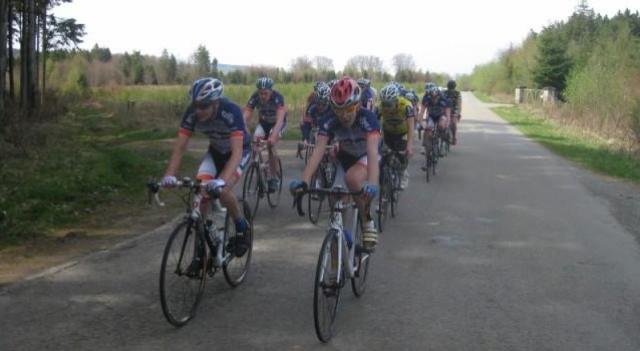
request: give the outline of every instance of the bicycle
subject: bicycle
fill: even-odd
[[[425,165],[421,168],[426,174],[426,182],[429,183],[431,175],[436,176],[436,169],[440,153],[440,149],[439,132],[436,132],[433,130],[438,128],[435,125],[434,128],[429,128],[427,127],[424,131],[424,133],[431,133],[431,142],[429,146],[428,139],[427,135],[423,136],[424,141],[423,143],[425,159]]]
[[[380,195],[378,198],[378,207],[377,211],[378,217],[378,229],[382,232],[385,224],[389,207],[391,211],[391,217],[395,218],[397,209],[397,205],[399,198],[399,193],[401,190],[401,180],[403,175],[401,169],[401,157],[406,156],[406,152],[402,151],[396,151],[385,147],[383,153],[380,176]]]
[[[297,195],[295,201],[298,213],[301,217],[305,215],[302,209],[302,198],[305,194],[324,194],[333,202],[328,231],[322,244],[316,269],[314,288],[314,324],[317,337],[322,342],[327,343],[334,335],[334,324],[337,313],[340,291],[346,283],[347,278],[351,280],[351,287],[355,297],[361,297],[365,291],[371,254],[365,251],[360,244],[363,238],[357,207],[353,201],[345,203],[342,198],[361,195],[363,191],[353,192],[347,191],[340,187],[335,187],[330,189],[323,188],[309,189]],[[342,213],[349,209],[353,209],[350,230],[344,228]]]
[[[270,207],[274,208],[278,206],[282,189],[283,174],[281,159],[275,155],[273,156],[277,158],[277,165],[276,176],[280,182],[277,190],[269,193],[267,181],[269,180],[270,170],[268,157],[262,156],[268,147],[265,139],[259,139],[256,141],[252,141],[252,149],[251,162],[244,177],[242,195],[243,199],[249,203],[251,210],[252,218],[255,217],[261,199],[266,196]]]
[[[313,188],[330,188],[334,182],[337,170],[336,164],[334,162],[331,157],[331,152],[334,147],[333,145],[327,145],[322,159],[317,170],[311,178],[310,187]],[[313,224],[317,224],[319,219],[325,197],[323,194],[313,194],[308,197],[308,211],[309,219]]]
[[[249,236],[243,240],[235,230],[235,223],[228,212],[223,223],[215,223],[200,212],[200,204],[208,199],[201,193],[203,189],[200,181],[185,177],[178,181],[177,187],[189,190],[181,197],[187,209],[184,217],[171,233],[165,247],[161,263],[159,288],[162,311],[168,322],[177,327],[182,327],[195,317],[196,311],[202,297],[207,276],[212,277],[221,269],[228,284],[232,287],[240,285],[246,277],[251,260],[253,239],[252,222],[248,207],[245,202],[240,202],[250,229],[244,234]],[[158,206],[165,206],[159,197],[160,183],[151,182],[147,184],[150,203],[152,194]],[[249,244],[246,249],[236,244],[241,241]],[[209,206],[213,214],[215,209],[212,198]],[[215,198],[220,194],[212,194]]]

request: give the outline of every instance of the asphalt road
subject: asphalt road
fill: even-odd
[[[324,230],[295,215],[287,193],[278,209],[271,210],[262,205],[256,220],[256,239],[250,275],[244,285],[231,290],[220,275],[209,281],[197,317],[185,328],[175,329],[165,321],[160,308],[157,285],[161,253],[170,229],[166,226],[106,251],[98,252],[42,276],[13,285],[0,293],[0,350],[471,350],[640,350],[640,261],[638,244],[626,223],[620,223],[610,202],[595,194],[580,180],[589,177],[605,186],[609,180],[599,178],[557,157],[504,123],[471,95],[465,94],[460,144],[440,165],[438,177],[426,184],[417,159],[412,162],[410,187],[402,196],[399,217],[389,222],[371,264],[367,292],[358,300],[345,288],[337,322],[338,334],[329,345],[321,345],[314,335],[312,305],[314,269]],[[301,161],[293,159],[291,150],[283,153],[287,180],[300,175]],[[640,201],[638,186],[616,183],[634,201]]]

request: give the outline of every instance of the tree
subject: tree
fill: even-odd
[[[139,51],[134,51],[131,57],[131,77],[134,84],[144,84],[145,78],[144,59]]]
[[[192,57],[195,67],[195,71],[196,75],[201,77],[209,75],[211,69],[210,65],[211,61],[209,52],[205,46],[200,45],[195,52]]]
[[[566,53],[567,47],[566,43],[557,31],[554,30],[554,27],[548,27],[539,35],[537,63],[533,71],[534,81],[540,88],[547,87],[554,87],[558,92],[562,92],[566,86],[567,76],[571,67],[571,63]]]
[[[218,66],[218,62],[217,58],[214,57],[211,64],[211,75],[214,77],[219,77]]]
[[[415,71],[416,65],[412,55],[403,53],[395,55],[392,60],[393,65],[396,71],[396,72],[405,71]]]
[[[334,69],[333,60],[327,57],[323,56],[317,56],[313,58],[313,64],[315,68],[318,72],[326,72],[333,71]]]
[[[96,43],[90,52],[90,54],[92,59],[96,59],[100,61],[101,62],[107,62],[111,60],[112,56],[111,52],[109,48],[100,48]]]
[[[344,70],[344,74],[349,75],[356,77],[364,77],[372,79],[381,79],[384,72],[383,61],[379,58],[375,56],[369,56],[359,55],[350,58],[345,66]]]
[[[171,84],[175,83],[177,78],[177,62],[174,55],[169,55],[168,50],[164,49],[158,63],[159,71],[160,81],[164,83]]]
[[[4,107],[5,99],[6,76],[7,40],[7,30],[10,22],[9,17],[10,12],[9,9],[9,0],[0,0],[0,123],[2,123],[2,119],[5,115]]]

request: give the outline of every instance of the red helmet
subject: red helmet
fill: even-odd
[[[355,80],[351,77],[345,76],[339,80],[332,86],[330,95],[330,99],[333,106],[338,108],[342,108],[351,106],[360,103],[361,89]]]

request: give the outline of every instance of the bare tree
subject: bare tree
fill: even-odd
[[[383,62],[379,57],[373,56],[369,56],[359,55],[350,58],[345,66],[344,70],[345,74],[347,74],[359,77],[361,76],[363,77],[380,79],[384,71]]]
[[[6,74],[7,33],[7,29],[10,23],[9,18],[9,0],[0,0],[0,116],[5,116],[4,107],[5,98]]]
[[[23,2],[22,15],[21,46],[21,78],[20,82],[21,88],[21,97],[20,101],[22,107],[29,111],[35,106],[35,97],[36,77],[34,73],[35,53],[35,36],[36,30],[35,15],[36,9],[35,0],[26,0]]]
[[[396,69],[396,73],[403,71],[415,71],[416,65],[412,55],[403,53],[395,55],[392,60],[394,68]]]
[[[327,57],[323,56],[317,56],[313,58],[313,63],[317,71],[322,72],[333,71],[334,69],[333,60]]]

